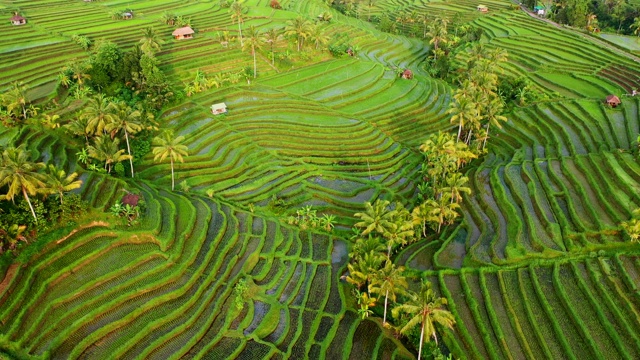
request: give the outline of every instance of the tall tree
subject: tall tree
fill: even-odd
[[[88,150],[89,156],[99,161],[105,162],[104,168],[108,171],[106,172],[111,174],[112,166],[122,161],[130,159],[130,156],[124,154],[124,150],[119,148],[119,138],[112,139],[107,135],[102,135],[94,138],[94,145],[89,145]]]
[[[81,117],[85,118],[87,122],[87,133],[92,134],[104,134],[106,125],[114,119],[109,107],[111,101],[104,94],[100,93],[93,98],[89,100],[86,106],[82,111]]]
[[[17,118],[21,116],[25,121],[28,115],[27,112],[27,105],[29,104],[29,100],[27,96],[27,89],[26,85],[22,82],[14,82],[10,88],[6,91],[0,95],[0,104],[7,109],[7,112]]]
[[[242,29],[241,24],[244,22],[246,9],[241,2],[236,0],[231,4],[229,11],[231,14],[231,18],[232,22],[237,22],[238,26],[239,37],[241,45],[241,47],[244,47],[243,42]]]
[[[437,60],[437,54],[441,43],[442,44],[446,44],[448,41],[448,29],[447,31],[448,20],[444,18],[436,18],[428,27],[427,37],[429,37],[432,39],[428,42],[434,45],[434,60]]]
[[[143,36],[140,41],[141,45],[140,47],[142,51],[148,54],[153,54],[156,52],[161,50],[161,45],[162,41],[159,37],[157,31],[152,27],[150,26],[142,30]]]
[[[105,126],[105,130],[111,133],[112,138],[116,136],[119,132],[123,133],[127,147],[127,152],[129,156],[131,175],[132,179],[134,177],[134,173],[131,150],[130,148],[129,135],[134,135],[143,129],[143,124],[140,119],[142,115],[140,111],[131,109],[127,104],[121,101],[114,102],[109,105],[109,109],[112,114],[111,121]]]
[[[382,201],[378,198],[373,205],[369,202],[365,202],[365,212],[357,213],[353,215],[361,220],[353,226],[364,229],[360,235],[366,235],[374,231],[381,235],[383,235],[395,226],[393,222],[395,212],[388,209],[389,201]]]
[[[273,28],[271,28],[264,33],[263,34],[263,38],[264,42],[269,44],[270,46],[271,57],[272,61],[272,65],[275,65],[274,46],[275,44],[282,39],[282,33],[281,29]]]
[[[403,335],[420,324],[420,334],[418,360],[420,360],[423,346],[425,333],[432,335],[437,345],[437,338],[435,325],[438,324],[444,327],[452,329],[455,322],[453,315],[447,310],[443,309],[447,302],[446,298],[437,297],[431,287],[431,283],[423,279],[419,293],[408,291],[408,300],[403,304],[396,306],[392,311],[393,316],[397,318],[400,313],[405,313],[409,315],[410,319],[400,331]]]
[[[63,204],[63,197],[65,192],[80,188],[83,182],[82,180],[77,179],[78,175],[76,172],[67,175],[63,169],[57,169],[54,164],[49,164],[47,168],[46,187],[49,193],[59,195],[60,203]]]
[[[256,50],[260,50],[262,47],[263,40],[260,33],[254,26],[250,26],[249,31],[244,33],[248,36],[246,36],[246,41],[242,47],[243,52],[244,50],[251,48],[251,53],[253,57],[254,73],[253,75],[254,79],[257,77],[257,67],[256,54]]]
[[[384,304],[383,325],[385,325],[389,298],[395,302],[398,294],[404,293],[408,286],[405,276],[403,274],[404,270],[403,266],[396,267],[390,260],[387,260],[384,267],[379,270],[374,276],[372,283],[370,285],[370,292],[382,295],[384,294],[385,299]]]
[[[297,44],[297,50],[300,51],[304,43],[304,41],[309,35],[310,28],[310,24],[308,20],[301,17],[298,17],[294,19],[287,21],[284,32],[285,36],[295,37]]]
[[[13,201],[17,194],[22,193],[28,204],[35,221],[37,222],[37,217],[29,197],[29,195],[34,196],[45,188],[43,175],[38,172],[46,166],[41,162],[32,162],[30,159],[31,154],[22,146],[16,147],[7,147],[2,153],[2,157],[0,160],[0,188],[7,186],[7,193],[1,197]]]
[[[316,24],[309,25],[309,30],[308,35],[310,42],[314,43],[316,50],[325,45],[330,41],[329,37],[325,33],[325,29]]]
[[[171,167],[172,189],[173,191],[175,186],[174,173],[174,162],[178,161],[180,162],[184,162],[184,156],[188,156],[188,147],[180,143],[184,140],[184,136],[174,137],[173,133],[169,132],[164,132],[162,135],[154,138],[152,144],[153,146],[152,151],[154,155],[154,160],[162,162],[169,156]]]

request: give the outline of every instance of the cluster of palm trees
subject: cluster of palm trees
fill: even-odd
[[[355,291],[359,307],[358,311],[363,319],[373,314],[371,308],[375,306],[380,299],[384,298],[383,311],[383,325],[387,326],[387,315],[390,301],[395,304],[392,314],[398,324],[402,324],[399,333],[406,334],[420,324],[420,338],[418,360],[421,355],[425,332],[430,335],[437,341],[435,323],[451,329],[455,321],[451,313],[442,308],[447,302],[445,298],[436,297],[429,282],[423,280],[419,292],[410,291],[404,266],[395,266],[390,258],[389,248],[383,244],[378,235],[393,223],[393,217],[385,216],[386,220],[382,218],[375,222],[359,223],[355,226],[366,227],[357,239],[349,255],[351,260],[348,266],[349,274],[345,279],[356,287]],[[378,205],[386,205],[384,202]]]
[[[621,226],[627,234],[632,242],[636,242],[640,240],[640,208],[639,208],[632,211],[632,218],[629,220],[621,223]]]
[[[300,209],[296,210],[296,216],[289,216],[286,220],[289,225],[295,225],[303,230],[320,228],[330,233],[334,228],[335,216],[330,214],[323,214],[322,216],[318,216],[317,210],[313,209],[311,205],[308,205]]]
[[[16,147],[7,147],[2,152],[0,160],[0,189],[2,193],[0,200],[5,200],[14,201],[17,196],[22,195],[26,201],[36,224],[38,219],[35,212],[31,199],[31,197],[38,195],[55,195],[59,197],[61,204],[65,193],[80,187],[83,181],[77,179],[77,173],[67,174],[64,170],[56,168],[53,164],[46,165],[44,162],[33,162],[31,152],[26,149],[24,145]]]
[[[182,27],[191,26],[191,18],[165,11],[161,16],[159,20],[162,23],[171,26]]]
[[[507,51],[500,48],[489,49],[480,43],[476,43],[464,56],[467,66],[466,77],[461,80],[461,86],[455,91],[454,100],[450,105],[448,112],[451,116],[451,122],[458,125],[458,134],[457,141],[462,140],[470,146],[475,139],[475,148],[484,150],[491,126],[502,127],[501,123],[508,119],[503,115],[504,103],[497,91],[498,83],[498,74],[501,64],[507,61]]]
[[[111,173],[113,166],[125,160],[129,160],[132,178],[134,176],[133,159],[130,143],[130,137],[145,129],[151,129],[155,127],[153,115],[145,111],[131,108],[126,102],[107,97],[103,94],[99,94],[89,100],[86,105],[78,114],[74,120],[64,126],[71,134],[84,137],[87,145],[86,153],[89,157],[103,163],[105,172]],[[126,146],[126,151],[120,148],[120,138],[124,139]],[[86,157],[80,161],[90,165]]]
[[[27,94],[27,86],[22,82],[14,82],[11,87],[0,94],[0,120],[6,127],[16,122],[26,120],[30,117],[37,115],[38,108],[30,104],[30,101]]]
[[[426,228],[427,224],[439,234],[443,224],[452,224],[459,215],[459,204],[462,200],[462,193],[470,194],[471,190],[466,185],[469,179],[460,172],[462,167],[477,156],[465,143],[456,141],[454,135],[444,132],[440,132],[432,135],[419,147],[425,159],[420,170],[424,180],[418,187],[418,197],[421,204],[412,210],[413,223],[422,227],[423,235],[426,236]]]

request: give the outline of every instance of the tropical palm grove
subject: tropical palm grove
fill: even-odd
[[[640,359],[640,100],[640,2],[633,0],[552,0],[513,2],[505,0],[130,0],[0,0],[0,150],[0,358],[14,359]]]

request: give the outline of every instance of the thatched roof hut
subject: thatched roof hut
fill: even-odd
[[[621,101],[617,96],[613,95],[608,95],[605,100],[606,104],[612,107],[616,107],[621,104]]]
[[[193,38],[194,31],[191,27],[187,26],[180,28],[174,30],[172,34],[175,39],[179,40],[184,39],[188,39]]]

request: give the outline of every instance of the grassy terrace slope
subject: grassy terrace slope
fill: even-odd
[[[374,322],[359,320],[338,277],[343,274],[349,245],[343,239],[292,229],[264,212],[273,196],[285,200],[292,209],[311,204],[322,213],[336,214],[340,225],[350,225],[366,200],[412,198],[422,159],[416,148],[431,133],[452,128],[446,115],[451,89],[443,82],[429,78],[422,68],[427,49],[422,41],[380,32],[367,22],[338,14],[319,0],[281,0],[284,10],[269,9],[267,0],[249,0],[248,24],[266,31],[300,15],[314,19],[321,11],[332,11],[334,19],[326,28],[334,41],[358,46],[358,58],[319,60],[305,66],[272,68],[264,55],[258,57],[258,78],[250,84],[238,83],[196,94],[164,111],[159,122],[185,136],[191,155],[176,167],[176,182],[188,181],[191,193],[169,192],[170,166],[145,159],[136,172],[142,180],[132,184],[85,172],[82,196],[97,208],[107,208],[122,195],[121,187],[140,189],[148,204],[144,225],[134,229],[91,225],[52,243],[12,277],[0,292],[0,334],[32,355],[48,354],[52,358],[258,358],[399,359],[413,356]],[[371,14],[418,11],[453,17],[482,29],[485,46],[506,48],[509,53],[508,75],[527,76],[548,101],[516,108],[502,130],[489,140],[490,153],[467,171],[474,194],[464,200],[464,218],[457,227],[447,229],[439,241],[416,243],[399,255],[397,262],[425,272],[441,295],[447,297],[458,324],[444,339],[456,357],[485,359],[640,358],[640,251],[624,241],[618,225],[640,206],[640,164],[631,153],[640,129],[638,99],[622,96],[640,83],[640,65],[586,40],[510,9],[508,0],[482,1],[491,8],[489,15],[478,14],[475,1],[378,0]],[[215,1],[144,0],[128,1],[0,0],[6,19],[15,8],[30,20],[24,28],[0,24],[7,36],[0,44],[0,88],[20,78],[43,94],[50,90],[58,70],[69,60],[89,56],[69,39],[75,33],[109,39],[127,48],[140,39],[142,29],[152,24],[166,41],[158,55],[163,69],[179,90],[199,69],[209,76],[250,66],[253,60],[236,45],[224,49],[216,39],[217,30],[237,31],[227,11]],[[75,151],[54,134],[1,130],[0,144],[12,135],[17,142],[26,143],[43,160],[51,159],[68,170],[75,169]],[[197,33],[194,40],[175,42],[170,38],[171,28],[156,21],[165,9],[190,18]],[[250,299],[241,311],[235,311],[233,288],[240,279],[248,280]],[[110,20],[110,11],[132,6],[137,17],[130,21]],[[624,104],[615,110],[602,107],[603,96],[611,93],[621,96]],[[208,106],[224,100],[230,113],[212,117]],[[414,70],[414,80],[399,79],[392,70],[395,66]],[[213,199],[202,196],[213,189]]]
[[[151,358],[204,357],[218,359],[231,357],[246,358],[300,358],[307,354],[326,354],[332,358],[346,357],[353,346],[352,357],[362,359],[404,354],[395,342],[381,335],[377,324],[361,320],[347,307],[337,279],[347,259],[347,244],[337,239],[284,227],[274,221],[239,211],[228,205],[197,197],[187,198],[143,185],[140,189],[149,202],[144,224],[133,233],[123,228],[106,228],[98,224],[84,227],[57,242],[53,242],[25,268],[21,268],[0,295],[0,318],[4,319],[0,331],[31,354],[47,354],[53,358]],[[84,195],[102,194],[99,199],[89,199],[97,208],[111,203],[122,184],[104,177],[86,178],[88,188],[99,190]],[[232,289],[240,278],[248,279],[251,298],[240,313],[235,310]],[[364,340],[381,346],[357,347]]]

